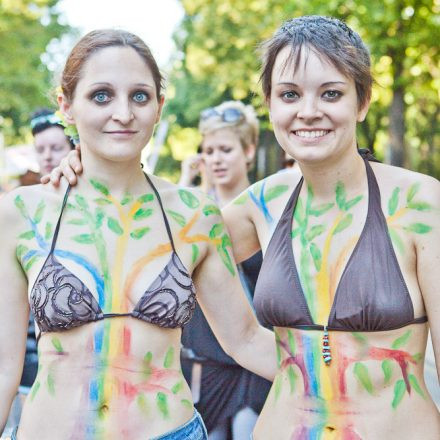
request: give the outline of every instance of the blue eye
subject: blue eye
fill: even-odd
[[[299,97],[298,93],[297,93],[293,91],[282,92],[281,96],[284,100],[291,101],[296,99]]]
[[[137,92],[133,95],[133,97],[134,101],[138,103],[143,103],[147,101],[148,99],[148,95],[144,92],[139,92],[141,91]]]
[[[101,92],[98,92],[93,95],[93,100],[98,103],[100,104],[108,102],[110,98],[109,97],[107,92],[99,91]]]
[[[342,94],[340,91],[334,90],[329,90],[325,92],[324,91],[323,97],[330,100],[335,100],[342,96]]]

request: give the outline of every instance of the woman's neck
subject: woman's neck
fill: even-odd
[[[215,185],[214,189],[215,189],[216,196],[220,207],[222,207],[234,199],[243,191],[247,188],[250,184],[247,174],[237,181],[229,185]]]
[[[360,190],[365,188],[365,166],[362,157],[358,154],[357,150],[352,150],[341,158],[336,161],[328,161],[323,163],[313,164],[300,164],[301,171],[304,177],[304,180],[307,186],[312,188],[315,197],[319,199],[326,200],[334,197],[335,186],[340,183],[344,184],[345,188],[348,192]]]
[[[128,192],[130,193],[141,192],[148,187],[140,164],[140,156],[131,160],[121,161],[120,162],[103,159],[102,157],[97,158],[89,152],[83,150],[81,158],[84,170],[80,182],[83,181],[87,186],[92,180],[102,185],[109,190],[114,197],[119,198],[123,197]]]

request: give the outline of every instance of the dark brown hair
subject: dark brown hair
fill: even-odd
[[[91,55],[104,48],[117,46],[133,48],[141,57],[151,70],[156,87],[157,99],[160,99],[163,83],[163,79],[156,62],[147,45],[137,36],[126,31],[120,30],[104,29],[90,32],[83,37],[74,47],[68,57],[64,68],[61,80],[61,87],[64,95],[70,102],[73,98],[76,87],[81,75],[82,68]]]
[[[262,54],[262,68],[261,79],[264,96],[268,100],[270,96],[272,87],[271,78],[274,65],[279,52],[286,46],[291,47],[291,53],[285,64],[293,63],[295,70],[299,63],[304,48],[310,49],[323,56],[345,76],[353,79],[355,83],[359,108],[362,108],[370,100],[373,81],[369,52],[359,35],[338,19],[321,16],[303,16],[286,21],[275,33],[273,37],[263,43],[260,47]]]

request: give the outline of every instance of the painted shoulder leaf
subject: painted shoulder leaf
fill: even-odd
[[[284,193],[289,189],[288,185],[277,185],[273,187],[272,187],[265,191],[264,198],[266,202],[267,203],[283,194]]]
[[[94,243],[94,236],[91,234],[78,234],[80,235],[73,236],[72,239],[74,241],[81,244],[90,244]]]
[[[200,202],[196,196],[189,191],[183,189],[179,189],[178,192],[181,199],[189,208],[193,209],[197,208],[200,204]]]
[[[275,377],[273,385],[274,389],[274,393],[275,401],[277,401],[281,393],[282,385],[282,378],[279,374]]]
[[[392,346],[393,349],[396,350],[400,348],[406,344],[410,338],[412,332],[411,330],[407,330],[404,334],[393,341]]]
[[[404,254],[405,248],[404,243],[397,232],[394,229],[390,228],[389,227],[389,231],[390,237],[394,246],[398,249],[399,253],[402,255]]]
[[[363,196],[361,195],[359,195],[350,200],[345,203],[344,210],[347,211],[357,204],[361,199],[362,201]]]
[[[321,216],[322,215],[329,210],[334,207],[334,203],[324,203],[326,204],[322,204],[315,207],[311,207],[310,211],[309,209],[309,214],[315,217]]]
[[[224,264],[228,270],[231,274],[231,275],[235,276],[235,271],[233,263],[229,254],[225,247],[220,245],[221,246],[217,246],[217,250]]]
[[[154,195],[150,193],[146,193],[148,194],[144,194],[139,197],[138,197],[137,201],[140,203],[145,203],[150,202],[154,200]]]
[[[263,181],[260,181],[256,183],[251,187],[252,191],[253,194],[258,197],[261,190],[262,184],[263,186]]]
[[[424,202],[409,202],[407,205],[408,208],[411,209],[419,211],[428,211],[432,210],[432,206],[428,203]]]
[[[111,217],[109,217],[107,221],[107,226],[108,224],[109,229],[118,235],[122,235],[123,234],[123,230],[119,223],[115,218]]]
[[[202,211],[205,216],[214,215],[219,215],[221,212],[219,208],[215,205],[211,204],[212,205],[206,205],[204,206]]]
[[[79,207],[85,210],[88,210],[89,208],[89,206],[86,199],[82,195],[76,194],[75,197],[75,199]]]
[[[44,212],[46,206],[44,201],[42,199],[38,205],[36,209],[36,211],[33,218],[34,223],[37,224],[41,222]]]
[[[95,203],[101,206],[106,205],[112,204],[113,203],[109,200],[104,198],[98,198],[94,199],[94,201]]]
[[[153,213],[153,209],[149,208],[149,209],[140,208],[134,213],[133,218],[135,220],[140,220],[148,217],[152,215]]]
[[[399,199],[400,188],[398,187],[396,187],[393,191],[391,196],[388,202],[388,213],[390,216],[395,214],[398,205]]]
[[[110,194],[109,189],[103,184],[93,179],[90,179],[90,182],[95,189],[104,195],[107,196]]]
[[[353,218],[352,214],[347,214],[342,218],[336,227],[334,231],[334,234],[336,234],[342,231],[351,225]]]
[[[301,198],[298,198],[296,206],[294,212],[294,219],[297,224],[302,228],[305,224],[306,216],[303,202]]]
[[[320,235],[325,231],[326,227],[323,225],[314,225],[306,234],[306,238],[308,242],[313,241],[316,237]]]
[[[166,210],[166,211],[173,219],[175,221],[182,227],[183,227],[186,225],[186,221],[185,217],[181,214],[171,210]]]
[[[29,240],[35,237],[35,232],[32,230],[28,231],[27,231],[19,235],[19,239],[20,238],[24,239]]]
[[[249,197],[247,192],[245,192],[235,199],[233,202],[234,205],[241,205],[245,204],[247,200]]]
[[[192,263],[194,264],[196,262],[199,255],[199,249],[197,245],[196,244],[192,244]]]
[[[133,199],[133,195],[126,193],[123,197],[120,203],[124,206],[130,203]]]
[[[340,210],[344,210],[344,209],[346,202],[346,192],[344,184],[341,182],[337,182],[335,189],[336,195],[336,203]]]
[[[87,224],[87,220],[86,219],[78,218],[76,219],[71,219],[67,221],[67,224],[76,225],[85,225]]]
[[[407,199],[407,203],[409,203],[412,201],[419,190],[420,186],[420,183],[416,183],[412,185],[409,187],[406,198]]]
[[[23,217],[27,218],[28,216],[28,214],[26,210],[24,202],[21,196],[19,195],[17,195],[14,200],[14,203],[15,205],[19,210]]]
[[[53,233],[53,227],[52,223],[48,222],[47,221],[45,228],[45,233],[44,237],[46,241],[47,240],[51,238]]]
[[[318,246],[314,243],[310,243],[309,249],[311,254],[316,271],[320,271],[322,263],[322,255],[320,250]]]
[[[430,232],[432,229],[432,227],[423,223],[413,223],[408,226],[404,227],[405,230],[415,233],[420,234],[424,234]]]
[[[222,223],[218,223],[213,225],[209,233],[209,236],[211,239],[216,237],[220,235],[223,231],[224,227]]]
[[[132,238],[137,240],[140,239],[152,229],[148,227],[142,227],[144,228],[140,228],[133,230],[130,234],[130,235]]]
[[[293,365],[289,365],[287,369],[287,373],[289,381],[291,394],[292,393],[293,393],[295,389],[296,382],[297,376],[292,366]]]

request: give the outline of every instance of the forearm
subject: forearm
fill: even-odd
[[[276,347],[274,333],[260,325],[253,325],[248,331],[244,337],[240,339],[228,353],[238,363],[243,367],[265,378],[270,381],[273,381],[277,372]]]

